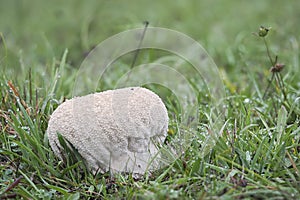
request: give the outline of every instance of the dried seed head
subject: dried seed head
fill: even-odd
[[[271,28],[272,27],[267,28],[263,26],[260,26],[258,34],[260,37],[264,37],[267,36],[268,33]]]
[[[271,67],[270,71],[274,73],[277,72],[281,72],[285,65],[280,63],[276,63],[275,66]]]

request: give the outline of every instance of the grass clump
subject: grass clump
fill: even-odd
[[[36,41],[38,51],[28,43],[28,28],[25,34],[13,35],[28,46],[26,53],[14,50],[19,48],[6,33],[1,33],[0,83],[0,199],[14,198],[21,199],[268,199],[297,199],[300,195],[300,143],[299,76],[295,75],[299,66],[299,57],[296,43],[299,39],[288,31],[293,28],[289,21],[284,28],[288,32],[282,33],[278,26],[271,29],[262,27],[257,34],[259,41],[251,36],[251,29],[235,19],[236,25],[229,23],[229,17],[219,26],[208,26],[215,20],[209,12],[202,11],[210,20],[204,24],[210,29],[203,32],[204,43],[220,67],[224,79],[227,96],[223,101],[225,111],[224,128],[216,142],[204,156],[201,150],[206,137],[209,133],[209,118],[211,109],[208,105],[210,98],[197,83],[200,114],[198,131],[194,133],[191,142],[182,155],[160,170],[137,179],[130,174],[121,174],[111,177],[109,173],[103,174],[89,172],[79,155],[68,149],[67,141],[61,140],[65,144],[67,155],[63,163],[52,152],[45,134],[49,117],[59,104],[71,96],[80,56],[92,46],[88,41],[98,41],[97,33],[106,35],[113,29],[105,22],[99,23],[110,29],[105,31],[95,25],[95,19],[85,18],[81,23],[81,30],[76,29],[74,19],[68,17],[73,9],[78,9],[74,3],[69,9],[61,10],[49,4],[49,11],[66,17],[65,22],[69,27],[63,27],[63,31],[69,34],[75,30],[75,34],[81,33],[80,42],[62,33],[54,43],[66,40],[64,45],[51,44],[45,34],[41,41]],[[165,99],[173,117],[170,124],[169,140],[176,138],[179,113],[176,106],[171,104],[177,101],[171,98]],[[225,34],[217,31],[209,34],[213,30],[220,30],[228,24],[227,34],[233,35],[237,29],[250,30],[237,35],[231,46],[219,42],[219,34]],[[49,28],[39,27],[36,19],[28,18],[25,23],[39,29],[55,31],[54,27],[63,26],[55,20],[48,18]],[[169,6],[173,9],[173,15],[179,13],[177,21],[185,16],[191,16],[190,10],[194,10],[193,6],[183,4],[185,9],[181,10],[175,3]],[[188,19],[186,25],[178,24],[178,29],[185,30],[195,37],[199,31]],[[171,14],[163,12],[157,7],[158,16],[162,18],[162,24],[155,18],[149,18],[163,27]],[[156,59],[150,51],[142,51],[136,62],[146,59],[150,62]],[[130,69],[130,62],[119,62],[122,68],[115,68],[114,74],[116,79],[123,74],[123,67]],[[287,16],[294,16],[291,6],[275,3],[275,7],[287,11]],[[215,7],[214,12],[219,12],[224,5],[229,9],[239,10],[239,5],[232,3]],[[23,16],[28,5],[23,3],[18,6],[19,16]],[[255,8],[250,7],[244,12],[264,14]],[[130,27],[141,20],[128,17]],[[109,80],[102,86],[109,89],[115,80]],[[291,49],[285,46],[286,37],[293,42]],[[259,18],[253,17],[249,22],[256,25]],[[12,24],[15,20],[19,31],[23,25],[13,18]],[[265,2],[257,1],[261,8],[266,8]],[[87,10],[99,4],[95,2],[85,8]],[[95,18],[104,16],[105,12],[99,14],[94,12]],[[111,3],[105,3],[104,7],[109,8]],[[286,18],[279,12],[280,20]],[[114,29],[122,30],[123,24]],[[11,2],[6,5],[9,7],[16,4]],[[271,11],[268,20],[273,20]],[[59,45],[59,51],[53,50]],[[209,2],[201,4],[210,6]],[[279,63],[279,58],[284,64]],[[64,50],[67,46],[70,50]]]

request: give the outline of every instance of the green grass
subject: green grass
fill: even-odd
[[[298,2],[266,1],[213,1],[166,1],[159,3],[135,1],[131,3],[120,1],[88,1],[51,1],[43,3],[39,1],[8,1],[2,0],[0,8],[0,134],[0,198],[39,199],[190,199],[300,199],[300,123],[299,100],[300,92],[299,63],[299,39],[300,32]],[[199,130],[195,132],[188,149],[168,166],[137,180],[129,174],[121,174],[111,177],[107,174],[93,174],[88,171],[82,161],[70,151],[64,163],[60,161],[51,150],[45,132],[50,115],[65,98],[71,98],[77,71],[87,52],[100,42],[112,35],[131,28],[142,27],[143,20],[148,20],[151,26],[165,27],[183,32],[201,43],[218,66],[223,78],[227,96],[222,102],[226,111],[223,123],[224,128],[216,142],[203,157],[201,150],[205,139],[209,134],[211,108],[202,81],[190,80],[197,91],[199,103]],[[284,69],[279,73],[284,83],[285,97],[276,81],[272,82],[265,99],[263,97],[272,74],[269,70],[271,67],[262,38],[254,36],[251,32],[257,32],[260,25],[273,27],[266,39],[273,57],[279,55],[278,61],[285,64]],[[161,92],[171,117],[170,128],[175,133],[169,136],[169,140],[176,139],[179,114],[178,108],[174,104],[175,100],[169,92],[155,85],[148,85],[156,92]],[[111,76],[102,83],[101,89],[112,88],[120,76],[130,67],[133,53],[125,55],[118,60]],[[165,52],[146,50],[139,55],[137,64],[153,62],[160,58],[166,58],[171,55]]]

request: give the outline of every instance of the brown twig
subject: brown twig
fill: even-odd
[[[29,115],[30,113],[30,109],[28,105],[26,103],[21,97],[18,90],[13,84],[11,81],[8,81],[7,83],[9,87],[17,98],[18,98],[23,106],[27,112]]]
[[[23,177],[22,175],[19,177],[9,186],[8,187],[4,192],[5,193],[11,190],[17,186],[20,182]]]

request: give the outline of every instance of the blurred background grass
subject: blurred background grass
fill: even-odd
[[[117,0],[113,1],[103,0],[99,1],[93,0],[86,1],[72,0],[61,1],[13,0],[0,0],[0,31],[2,35],[0,49],[0,67],[8,79],[24,80],[24,75],[28,74],[29,68],[34,68],[36,72],[43,75],[40,86],[44,87],[52,79],[48,75],[52,73],[54,65],[59,63],[64,51],[68,49],[67,61],[69,68],[67,73],[74,74],[87,54],[91,49],[110,36],[129,29],[142,27],[145,20],[150,21],[150,26],[167,28],[182,32],[200,42],[216,63],[223,75],[225,82],[231,91],[243,91],[249,95],[254,86],[249,77],[249,72],[255,78],[262,87],[266,85],[268,80],[262,77],[270,77],[270,65],[263,42],[258,37],[254,37],[252,33],[258,30],[260,25],[271,26],[272,30],[268,36],[271,51],[274,57],[278,53],[280,62],[285,64],[284,78],[289,80],[292,86],[299,88],[299,47],[300,27],[297,22],[300,17],[298,10],[300,3],[296,1],[285,2],[276,0],[235,1],[231,0],[201,1],[196,0],[192,1],[167,0],[162,2],[156,1],[126,1]]]
[[[112,35],[131,28],[142,27],[142,22],[146,20],[153,26],[169,28],[182,32],[201,42],[216,61],[218,65],[226,65],[235,60],[229,56],[229,49],[241,45],[250,45],[256,40],[251,37],[251,32],[256,31],[260,25],[272,26],[276,33],[276,43],[287,49],[292,36],[299,40],[300,28],[297,21],[300,17],[299,7],[300,3],[296,1],[285,2],[280,0],[254,1],[200,1],[196,0],[192,1],[169,0],[163,1],[124,1],[118,0],[112,1],[104,0],[100,1],[92,0],[87,1],[73,0],[60,1],[14,0],[0,0],[0,30],[4,37],[9,56],[9,63],[15,56],[17,63],[21,54],[26,66],[37,62],[45,63],[55,57],[60,58],[65,48],[69,48],[69,61],[75,66],[79,66],[84,57],[84,53],[100,42]],[[3,53],[0,60],[5,60]]]
[[[200,42],[216,63],[223,75],[225,83],[231,92],[237,91],[247,95],[252,95],[255,91],[256,83],[263,90],[268,83],[270,65],[263,42],[258,37],[254,37],[252,33],[258,30],[260,25],[271,26],[272,30],[268,36],[271,51],[273,55],[279,54],[279,62],[286,64],[283,74],[285,78],[294,88],[300,88],[299,71],[299,47],[300,27],[297,22],[300,17],[298,10],[300,3],[296,1],[283,2],[279,0],[229,1],[218,0],[212,1],[182,1],[178,0],[154,1],[136,0],[128,1],[88,0],[90,1],[70,0],[63,1],[55,0],[51,1],[23,0],[0,0],[0,31],[2,36],[0,46],[0,72],[21,85],[28,79],[28,70],[33,68],[33,74],[36,78],[35,83],[39,88],[50,88],[49,84],[53,81],[53,68],[59,64],[65,50],[68,49],[66,73],[70,74],[70,78],[62,83],[55,95],[71,97],[70,93],[77,70],[88,52],[102,41],[115,34],[129,29],[142,27],[145,20],[150,21],[150,26],[167,28],[182,32]],[[139,62],[144,63],[140,56]]]

